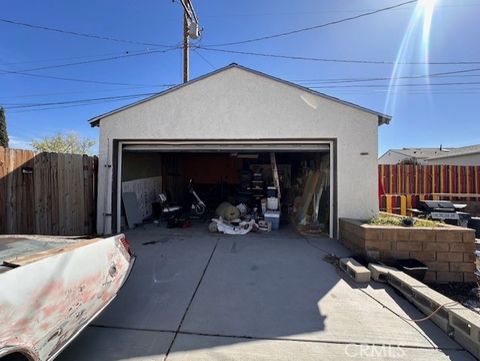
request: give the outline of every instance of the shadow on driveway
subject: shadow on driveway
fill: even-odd
[[[273,360],[366,359],[360,355],[351,358],[346,352],[350,347],[352,355],[360,344],[368,344],[377,349],[384,347],[403,352],[408,359],[436,360],[474,360],[430,321],[419,326],[405,322],[382,305],[386,305],[406,317],[417,318],[421,315],[412,305],[382,285],[364,287],[363,291],[323,259],[327,253],[345,256],[350,253],[336,241],[320,237],[303,237],[289,229],[268,233],[252,233],[245,236],[230,236],[206,233],[204,225],[188,229],[168,230],[162,227],[150,226],[130,232],[127,236],[138,257],[130,279],[110,307],[60,356],[59,360],[163,360],[167,354],[167,360]]]

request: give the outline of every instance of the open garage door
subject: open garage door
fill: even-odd
[[[234,205],[244,203],[260,212],[265,211],[265,201],[271,196],[269,188],[277,185],[280,198],[278,209],[281,219],[281,226],[292,225],[305,231],[326,234],[333,238],[337,233],[334,141],[253,141],[156,141],[122,141],[118,142],[114,181],[112,225],[119,232],[123,229],[129,227],[125,206],[125,192],[143,194],[141,218],[152,220],[160,216],[155,209],[155,198],[157,193],[166,194],[169,203],[186,205],[188,196],[186,186],[192,178],[197,192],[212,214],[220,203],[227,201]],[[277,166],[276,172],[272,170],[272,154]],[[276,184],[274,173],[279,176]],[[137,188],[148,187],[148,191]]]

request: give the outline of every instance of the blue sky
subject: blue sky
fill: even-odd
[[[366,17],[314,30],[268,40],[215,48],[238,51],[345,60],[383,61],[387,64],[304,61],[228,53],[199,49],[191,52],[191,78],[196,77],[233,62],[311,87],[328,94],[393,116],[393,123],[380,129],[379,153],[391,148],[414,146],[458,146],[480,143],[479,106],[480,82],[480,28],[477,21],[480,15],[480,0],[436,0],[428,44],[422,39],[424,18],[422,12],[406,38],[416,4],[412,4]],[[0,22],[0,104],[6,108],[8,127],[12,146],[25,147],[32,139],[53,134],[58,131],[75,131],[87,137],[97,138],[99,130],[90,128],[87,122],[89,118],[131,102],[134,98],[111,101],[103,100],[86,104],[52,104],[37,108],[14,108],[20,106],[149,93],[166,89],[161,85],[181,83],[181,50],[176,49],[162,54],[160,45],[177,46],[182,40],[182,9],[180,4],[169,0],[117,1],[110,0],[77,2],[55,0],[33,1],[18,0],[4,4],[0,18],[31,24],[129,41],[117,41],[83,37]],[[201,40],[193,43],[200,46],[240,41],[316,25],[401,3],[406,0],[266,1],[192,0],[204,31]],[[406,64],[396,67],[395,78],[475,69],[479,70],[428,78],[398,79],[389,91],[388,85],[402,42],[406,45],[399,60],[403,63],[425,62],[425,50],[429,48],[428,63],[477,62],[477,64]],[[145,54],[97,62],[90,61],[127,54]],[[32,69],[86,61],[86,63],[38,70]],[[47,78],[43,76],[78,79],[74,81]],[[1,71],[25,71],[35,76]],[[383,80],[352,82],[372,78],[388,78]]]

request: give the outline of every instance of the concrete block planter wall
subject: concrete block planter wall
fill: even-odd
[[[399,259],[414,258],[426,264],[429,268],[425,280],[427,282],[445,283],[450,282],[473,282],[477,279],[474,274],[475,266],[475,233],[472,229],[450,226],[432,228],[424,227],[415,227],[409,228],[403,227],[370,225],[363,221],[350,219],[340,219],[340,238],[344,245],[356,254],[383,262]]]

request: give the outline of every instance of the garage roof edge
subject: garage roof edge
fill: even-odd
[[[200,76],[185,83],[180,84],[148,97],[138,101],[113,110],[90,119],[89,122],[92,127],[99,126],[100,121],[104,118],[124,110],[130,108],[148,101],[199,81],[224,71],[233,68],[238,68],[251,73],[294,87],[318,96],[364,111],[377,116],[378,118],[378,125],[389,124],[392,117],[388,115],[369,109],[353,103],[342,100],[300,85],[247,67],[242,66],[235,63],[233,63],[226,66]]]

